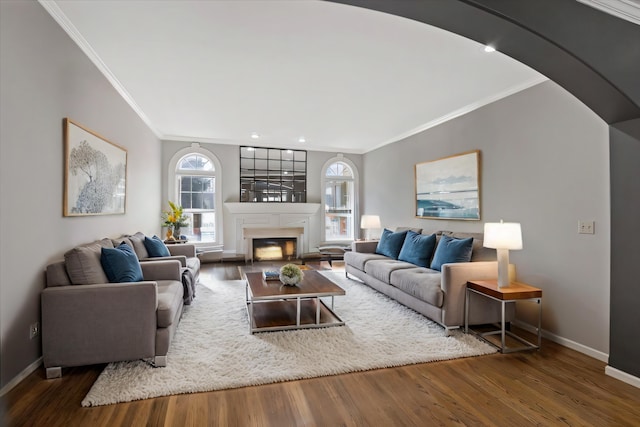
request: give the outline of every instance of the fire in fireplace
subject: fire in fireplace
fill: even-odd
[[[255,238],[253,241],[253,259],[257,261],[272,260],[290,260],[296,258],[297,250],[297,238]]]

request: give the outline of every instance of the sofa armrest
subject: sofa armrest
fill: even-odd
[[[375,253],[378,243],[377,241],[353,241],[351,247],[353,252],[368,253]]]
[[[183,256],[187,258],[196,257],[196,250],[195,245],[191,244],[171,244],[166,246],[167,247],[171,255],[176,256]]]
[[[148,281],[165,280],[172,280],[181,281],[181,270],[182,264],[178,260],[163,258],[156,260],[148,260],[140,263],[144,279]],[[186,267],[186,260],[185,265]]]
[[[64,366],[75,366],[151,357],[155,355],[157,292],[157,284],[153,282],[136,282],[87,285],[58,286],[44,289],[41,294],[42,322],[42,344],[45,367]]]
[[[497,279],[497,262],[474,262],[443,264],[442,271],[441,287],[445,295],[443,309],[443,324],[449,326],[460,326],[464,324],[465,293],[467,282],[471,280],[492,280]],[[510,263],[510,277],[515,278],[515,266]]]
[[[150,262],[164,261],[171,260],[178,260],[180,263],[182,267],[186,267],[187,258],[186,256],[178,255],[169,255],[171,256],[157,257],[152,257],[146,258],[139,260],[141,263]]]

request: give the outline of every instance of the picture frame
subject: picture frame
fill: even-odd
[[[127,150],[68,118],[63,120],[65,155],[63,213],[64,217],[100,215],[124,214],[126,210]]]
[[[466,220],[480,220],[480,150],[474,150],[439,159],[415,164],[415,213],[417,218],[431,219]]]

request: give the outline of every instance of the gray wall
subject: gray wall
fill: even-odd
[[[41,339],[29,340],[29,325],[40,318],[39,294],[44,285],[44,268],[48,262],[62,258],[63,253],[75,245],[103,237],[115,237],[125,232],[147,231],[158,222],[160,205],[160,143],[84,54],[42,7],[36,1],[1,2],[0,7],[0,191],[2,198],[0,210],[0,389],[41,356]],[[66,116],[128,149],[127,194],[126,215],[119,215],[66,218],[62,216],[64,148],[62,134],[62,121]]]
[[[383,225],[390,227],[409,225],[431,230],[482,231],[484,222],[513,221],[522,223],[524,247],[522,251],[511,251],[511,261],[516,264],[518,279],[543,289],[543,328],[556,340],[605,360],[609,349],[609,242],[610,238],[609,195],[608,127],[602,119],[553,82],[546,82],[399,142],[364,155],[365,210],[380,214]],[[414,164],[475,149],[481,150],[481,221],[423,220],[414,217]],[[577,234],[577,220],[595,220],[596,235]],[[526,320],[531,320],[531,313],[523,310],[519,314]]]
[[[640,325],[640,279],[638,275],[638,261],[640,257],[640,249],[638,243],[638,233],[632,233],[637,224],[640,210],[640,171],[638,167],[640,156],[640,118],[632,121],[624,122],[610,128],[611,206],[612,227],[611,232],[611,245],[615,250],[616,256],[612,256],[611,283],[611,309],[610,366],[640,378],[640,343],[637,326]]]
[[[216,155],[222,166],[222,202],[239,202],[239,147],[232,145],[205,143],[201,143],[200,147]],[[322,184],[321,175],[324,164],[330,159],[336,157],[338,153],[313,151],[307,151],[307,203],[320,203],[322,195]],[[163,141],[162,147],[162,195],[163,203],[166,204],[168,199],[168,184],[169,162],[176,152],[191,145],[191,142]],[[231,220],[229,212],[225,209],[223,219],[223,230],[224,252],[231,253],[236,253],[236,233],[235,226]],[[310,222],[309,248],[315,248],[321,240],[322,219],[320,211]],[[362,194],[363,181],[362,176],[362,164],[363,156],[356,154],[344,154],[344,158],[351,160],[355,165],[360,177],[360,194]],[[290,148],[300,149],[304,147],[297,146]]]

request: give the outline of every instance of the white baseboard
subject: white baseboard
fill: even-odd
[[[560,336],[554,334],[546,330],[542,330],[542,336],[547,339],[574,350],[594,358],[603,362],[608,363],[608,354]],[[529,324],[518,321],[514,321],[513,324],[520,328],[535,334],[536,332],[536,328]]]
[[[607,365],[605,368],[605,374],[619,380],[638,388],[640,388],[640,378],[634,376]]]
[[[8,383],[0,390],[0,396],[3,396],[24,379],[32,373],[39,368],[43,361],[43,357],[39,357],[38,359],[29,365],[20,373]]]

